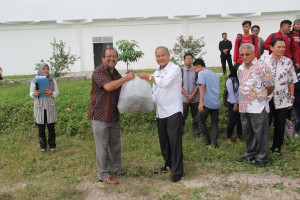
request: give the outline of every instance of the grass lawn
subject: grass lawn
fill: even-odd
[[[183,137],[184,165],[185,175],[179,183],[171,183],[169,179],[170,174],[161,175],[152,173],[153,169],[162,166],[163,162],[160,150],[155,121],[155,113],[145,114],[128,114],[122,115],[121,130],[123,171],[117,176],[121,184],[117,186],[113,186],[97,183],[97,169],[95,157],[95,146],[90,122],[86,118],[91,86],[90,80],[82,80],[79,81],[58,82],[60,93],[57,99],[58,121],[56,125],[57,135],[57,152],[53,153],[48,151],[43,154],[39,152],[37,129],[34,124],[32,115],[33,103],[29,96],[29,85],[0,85],[0,92],[0,190],[0,199],[48,199],[203,199],[259,199],[260,195],[276,199],[299,199],[300,195],[300,178],[300,140],[285,140],[283,147],[283,157],[270,156],[270,163],[268,167],[261,169],[252,168],[249,163],[241,164],[235,164],[234,159],[245,151],[245,143],[236,143],[229,145],[225,144],[227,118],[226,109],[222,107],[220,113],[219,136],[220,148],[216,149],[202,145],[202,139],[196,139],[192,136],[191,123],[191,118],[188,118],[185,133]],[[225,78],[221,76],[220,83],[223,91]],[[67,112],[66,108],[72,108],[72,112]]]

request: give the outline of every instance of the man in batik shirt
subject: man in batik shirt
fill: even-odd
[[[255,51],[253,44],[245,43],[238,49],[243,62],[238,69],[238,77],[240,85],[239,88],[239,110],[241,114],[241,119],[243,135],[246,145],[246,151],[244,155],[236,159],[236,162],[241,163],[245,161],[250,161],[255,160],[255,162],[251,164],[256,167],[265,167],[268,162],[268,111],[269,113],[268,97],[272,92],[274,88],[274,82],[271,70],[267,65],[262,62],[257,60],[254,53]]]
[[[274,78],[275,83],[275,87],[273,93],[269,96],[270,101],[269,104],[270,108],[269,119],[269,125],[271,125],[274,116],[274,131],[273,144],[271,148],[273,155],[281,155],[281,148],[283,143],[286,119],[289,111],[292,107],[294,103],[295,98],[294,93],[294,83],[298,82],[293,63],[288,57],[283,56],[285,49],[285,41],[281,38],[276,38],[271,41],[270,46],[272,54],[262,57],[261,60],[271,68],[272,74]]]

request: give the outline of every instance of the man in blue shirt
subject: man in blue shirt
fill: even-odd
[[[202,59],[196,59],[193,64],[195,72],[198,72],[198,83],[200,86],[200,95],[198,108],[199,112],[199,124],[201,132],[204,134],[205,140],[204,145],[208,145],[212,144],[215,148],[219,148],[218,141],[218,122],[219,118],[220,100],[219,81],[219,77],[215,73],[208,69],[206,69],[206,65]],[[209,113],[211,117],[212,136],[210,137],[206,123]]]

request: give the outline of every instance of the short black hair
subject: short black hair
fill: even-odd
[[[252,22],[247,20],[248,21],[244,21],[242,24],[242,26],[249,24],[251,27]]]
[[[253,25],[251,28],[251,30],[252,32],[254,28],[258,28],[256,29],[260,30],[260,27],[257,25]]]
[[[104,48],[102,53],[102,57],[103,57],[107,56],[105,55],[107,50],[112,50],[116,52],[118,58],[118,51],[113,47],[107,46],[109,47]]]
[[[187,56],[191,56],[193,58],[195,57],[190,53],[188,52],[184,54],[184,61],[186,57]]]
[[[222,36],[225,34],[227,35],[227,33],[225,32],[221,34],[223,35]]]
[[[285,24],[292,25],[292,21],[288,20],[283,20],[282,22],[281,20],[280,27],[284,25]]]
[[[203,59],[199,58],[200,59],[196,59],[193,63],[193,66],[200,65],[203,67],[206,67],[205,63]]]
[[[278,41],[282,41],[285,42],[285,40],[281,38],[274,38],[270,43],[270,44],[273,48]]]

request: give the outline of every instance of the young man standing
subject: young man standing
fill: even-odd
[[[192,126],[195,138],[201,137],[200,136],[198,118],[198,113],[199,95],[199,91],[197,82],[197,78],[198,76],[194,69],[193,64],[192,66],[193,60],[193,55],[187,52],[184,56],[184,66],[182,69],[182,90],[183,112],[183,117],[184,115],[183,124],[183,132],[185,127],[185,122],[187,118],[190,108],[192,114],[193,122]]]
[[[235,41],[234,50],[234,54],[233,58],[234,64],[238,66],[242,64],[242,59],[240,56],[239,52],[239,48],[242,44],[246,43],[250,43],[254,45],[255,49],[255,50],[254,54],[257,59],[258,57],[258,40],[256,36],[250,34],[251,25],[251,21],[244,21],[242,24],[243,32],[245,32],[241,35],[238,35]]]
[[[202,59],[196,59],[193,64],[195,71],[199,72],[198,77],[198,83],[200,86],[200,96],[198,108],[199,112],[199,123],[201,131],[204,135],[205,138],[204,145],[208,145],[212,144],[214,148],[219,148],[218,141],[218,124],[219,118],[220,100],[219,81],[219,77],[215,73],[208,69],[206,69],[206,65]],[[210,137],[206,123],[209,114],[211,117],[212,136]]]
[[[231,55],[230,52],[231,48],[232,50],[232,45],[231,41],[227,40],[227,33],[222,33],[222,36],[223,40],[219,42],[219,49],[221,53],[220,58],[221,56],[221,62],[223,71],[223,75],[227,74],[226,73],[226,61],[227,61],[229,68],[230,72],[233,66],[232,61]]]
[[[297,68],[296,70],[296,74],[298,78],[298,82],[295,85],[295,100],[293,110],[292,109],[296,122],[296,129],[297,135],[296,133],[295,137],[299,137],[300,127],[300,68]],[[293,27],[293,31],[292,29],[291,33],[294,39],[297,43],[299,48],[298,49],[298,56],[300,60],[300,19],[296,19],[294,22]]]
[[[269,51],[269,54],[273,53],[272,52],[270,48],[271,45],[270,44],[273,39],[278,38],[282,38],[285,42],[285,51],[283,56],[287,57],[292,60],[296,68],[299,68],[300,59],[299,56],[299,47],[297,43],[292,37],[290,34],[292,23],[290,20],[283,20],[280,24],[280,29],[278,32],[270,34],[263,45],[264,49]]]
[[[261,56],[262,54],[263,56],[264,51],[263,47],[264,41],[261,37],[258,36],[260,32],[260,27],[257,25],[255,25],[251,27],[251,31],[252,35],[256,36],[258,39],[258,60]]]

